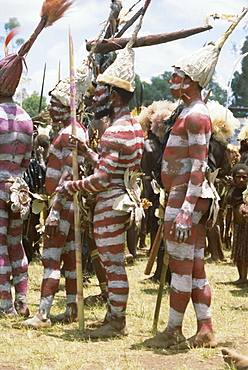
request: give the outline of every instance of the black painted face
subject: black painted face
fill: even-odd
[[[113,109],[112,104],[109,100],[111,91],[110,92],[111,87],[108,85],[100,83],[98,83],[96,89],[95,94],[93,99],[94,103],[94,105],[95,119],[99,119],[106,116],[111,116],[112,112],[113,114]]]

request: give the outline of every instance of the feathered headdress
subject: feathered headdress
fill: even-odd
[[[141,112],[136,118],[137,120],[140,124],[144,132],[147,133],[150,129],[157,136],[161,139],[161,135],[164,133],[160,133],[159,135],[156,125],[157,122],[168,118],[172,113],[177,106],[179,102],[173,102],[166,100],[162,100],[158,101],[155,101],[147,107],[143,107],[142,111]],[[163,127],[165,131],[165,126],[163,123]]]
[[[233,113],[228,109],[222,105],[217,101],[208,100],[207,105],[212,123],[212,132],[215,139],[220,142],[226,143],[228,138],[230,138],[234,135],[236,130],[240,128],[240,123],[238,119],[234,117]]]
[[[210,43],[193,53],[181,58],[176,62],[174,66],[182,71],[187,75],[194,81],[198,82],[201,87],[204,88],[207,86],[213,76],[218,59],[221,49],[226,40],[236,27],[241,20],[246,14],[248,11],[248,7],[243,9],[243,10],[240,16],[236,17],[235,21],[233,23],[223,35],[219,39],[216,43]]]
[[[248,119],[245,119],[243,123],[242,127],[238,135],[238,137],[237,137],[239,141],[244,141],[248,139]]]
[[[88,60],[84,60],[79,67],[75,69],[75,77],[76,97],[75,95],[76,101],[76,106],[78,107],[82,101],[83,96],[89,87],[91,82],[92,70],[89,66]],[[52,96],[58,100],[65,106],[70,106],[70,77],[66,77],[58,82],[56,86],[48,94]]]
[[[41,11],[41,19],[38,25],[35,30],[31,36],[21,47],[17,54],[13,54],[9,55],[0,61],[0,96],[11,96],[14,94],[17,87],[21,76],[23,67],[24,57],[28,52],[39,34],[44,28],[52,25],[56,21],[62,17],[67,9],[72,5],[75,0],[44,0]],[[13,32],[12,37],[15,36]]]
[[[135,55],[132,47],[139,31],[141,27],[144,15],[151,1],[152,0],[146,0],[140,17],[140,20],[134,31],[130,40],[124,49],[120,50],[115,60],[102,74],[98,75],[97,82],[104,83],[121,88],[132,93],[135,89],[135,82],[134,59]]]

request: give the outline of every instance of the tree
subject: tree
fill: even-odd
[[[227,95],[227,90],[221,88],[219,84],[216,82],[215,81],[214,77],[211,82],[208,85],[206,89],[208,90],[211,89],[211,93],[209,99],[210,100],[214,100],[219,102],[220,104],[225,106],[226,105]]]
[[[5,23],[4,27],[6,32],[7,33],[8,33],[13,29],[17,27],[20,27],[20,24],[17,18],[15,17],[11,17],[13,18],[9,18],[9,21]],[[14,46],[12,42],[12,48],[18,47],[22,45],[24,43],[24,39],[23,38],[19,38],[15,41],[15,45]]]
[[[143,92],[142,105],[145,106],[151,105],[153,101],[164,100],[174,101],[170,92],[170,85],[168,82],[171,77],[171,72],[164,71],[164,73],[158,76],[151,78],[151,83],[145,82],[140,80],[139,76],[136,76],[136,89],[140,90],[140,85],[144,86],[143,87]],[[207,89],[212,89],[211,94],[209,99],[218,101],[220,104],[225,105],[227,97],[227,91],[221,88],[219,84],[213,80],[212,80],[207,87]],[[133,104],[138,108],[138,105]]]
[[[37,92],[33,92],[28,98],[23,101],[22,106],[25,111],[32,117],[36,116],[39,112],[40,97],[38,93]],[[43,109],[47,106],[46,103],[46,98],[44,97],[43,96],[42,101],[41,109]]]
[[[154,77],[151,78],[151,83],[143,82],[142,82],[144,86],[143,101],[143,105],[147,106],[151,104],[153,101],[164,100],[168,100],[172,101],[173,99],[170,93],[170,89],[168,81],[171,77],[171,72],[167,72],[165,71],[164,73],[158,76]]]
[[[20,81],[19,88],[15,93],[14,98],[14,99],[17,103],[18,104],[21,106],[22,106],[23,101],[28,98],[29,95],[28,94],[25,88],[21,86],[23,85],[22,84]]]
[[[231,107],[242,107],[244,108],[248,106],[248,83],[247,85],[248,77],[248,55],[242,59],[241,66],[241,73],[240,73],[236,71],[232,80],[231,85],[232,91],[233,93],[232,98],[232,102]],[[247,36],[241,49],[241,51],[243,55],[248,52],[248,36]],[[245,115],[241,112],[238,116],[243,116]]]
[[[16,46],[16,47],[21,46],[24,42],[25,40],[22,38],[18,38],[18,40],[17,38],[15,42]]]
[[[11,17],[13,18],[9,18],[9,21],[5,23],[4,27],[7,33],[13,29],[13,28],[20,27],[20,24],[17,18],[15,17]]]

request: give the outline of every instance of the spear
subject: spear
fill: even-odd
[[[165,33],[145,36],[137,37],[132,47],[139,47],[156,45],[184,38],[212,29],[211,24],[206,26],[193,28],[191,29],[183,30],[170,33]],[[107,53],[111,51],[122,49],[125,47],[130,40],[130,38],[113,38],[109,40],[108,39],[104,39],[99,42],[91,41],[86,42],[86,50],[89,51],[94,47],[94,53]]]
[[[84,330],[84,312],[83,289],[82,262],[82,248],[81,237],[80,220],[80,216],[78,198],[78,192],[74,196],[74,213],[75,235],[75,244],[76,260],[77,282],[78,311],[79,330]],[[72,135],[76,136],[76,93],[75,78],[74,55],[74,48],[71,33],[69,28],[69,43],[70,65],[70,99],[71,115]],[[72,152],[73,181],[78,180],[78,170],[77,151],[77,147]]]
[[[155,331],[157,330],[157,326],[159,317],[159,313],[161,305],[162,298],[165,282],[166,274],[168,266],[168,254],[166,246],[166,242],[165,241],[165,246],[163,262],[161,274],[160,279],[158,292],[155,310],[154,314],[153,327],[152,329]]]
[[[43,96],[44,86],[45,79],[46,69],[46,62],[44,66],[43,77],[41,91],[39,104],[38,115],[41,111],[42,105]]]

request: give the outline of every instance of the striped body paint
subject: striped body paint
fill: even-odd
[[[52,239],[45,236],[42,257],[42,262],[44,269],[43,279],[41,289],[41,297],[39,309],[49,314],[52,304],[53,298],[58,289],[60,278],[60,270],[61,262],[64,262],[65,273],[66,295],[67,305],[73,303],[77,303],[76,268],[75,248],[74,211],[73,197],[69,199],[64,198],[57,194],[48,215],[59,219],[59,230],[56,236]],[[68,141],[72,131],[72,126],[68,125],[60,130],[54,139],[50,149],[49,159],[47,167],[45,186],[47,191],[51,196],[58,184],[67,179],[72,179],[73,175],[72,170],[72,153],[68,146]],[[87,141],[88,139],[86,129],[76,121],[76,132],[78,137],[82,140]],[[78,164],[81,165],[84,161],[83,157],[78,157]]]
[[[13,184],[5,181],[11,178],[21,177],[23,171],[27,170],[31,154],[32,144],[33,124],[27,113],[20,107],[14,103],[1,103],[0,106],[0,308],[6,312],[10,312],[14,309],[11,291],[11,285],[10,280],[12,275],[15,292],[15,301],[19,302],[23,305],[26,305],[26,299],[28,283],[27,280],[28,263],[22,243],[22,233],[23,221],[21,220],[20,213],[13,213],[10,209],[8,202],[10,198],[9,187]]]
[[[163,155],[162,168],[162,182],[169,195],[164,218],[164,229],[169,257],[169,266],[172,274],[170,296],[170,312],[167,329],[182,327],[183,317],[190,298],[192,299],[198,322],[198,329],[200,329],[200,322],[211,320],[210,306],[211,300],[211,294],[204,267],[205,225],[201,220],[202,216],[207,213],[211,200],[201,198],[201,187],[204,177],[207,164],[208,147],[211,134],[211,123],[207,109],[204,103],[198,100],[185,107],[177,119],[173,127]],[[182,244],[174,240],[175,236],[173,229],[174,223],[187,218],[191,221],[191,234]]]
[[[131,117],[128,108],[126,107],[116,111],[116,118],[105,131],[101,138],[100,145],[100,153],[95,168],[94,173],[85,179],[80,181],[70,182],[68,190],[74,191],[81,190],[99,194],[97,195],[94,213],[94,235],[100,258],[105,270],[106,274],[108,301],[108,317],[114,316],[121,317],[125,317],[129,289],[127,276],[124,264],[124,234],[129,216],[127,213],[113,210],[112,208],[115,200],[119,195],[124,193],[124,174],[127,167],[131,171],[138,171],[142,154],[144,141],[141,127],[137,121]],[[96,155],[92,151],[92,155],[96,160]]]

